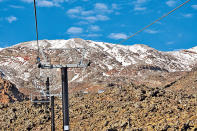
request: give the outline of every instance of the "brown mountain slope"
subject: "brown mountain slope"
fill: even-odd
[[[4,79],[0,77],[0,103],[7,103],[17,101],[21,101],[25,98],[23,94],[19,92],[17,88],[16,88],[14,84],[10,83],[8,80],[4,80]]]
[[[169,89],[175,91],[181,91],[185,92],[189,94],[192,94],[197,95],[197,71],[193,71],[189,72],[186,72],[188,73],[177,80],[166,86],[166,87],[170,86]]]

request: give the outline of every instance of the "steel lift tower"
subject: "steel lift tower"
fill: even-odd
[[[90,62],[89,62],[85,64],[81,61],[77,64],[70,64],[60,65],[44,64],[40,62],[42,61],[38,61],[38,68],[45,69],[47,69],[60,68],[61,70],[62,87],[62,104],[63,120],[63,131],[69,131],[69,108],[68,91],[68,73],[67,73],[69,68],[85,68],[89,66],[90,66]]]

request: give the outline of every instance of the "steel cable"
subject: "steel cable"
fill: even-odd
[[[38,55],[37,53],[38,56],[37,56],[39,59],[39,48],[38,35],[38,28],[37,19],[36,6],[36,1],[34,0],[34,9],[35,17],[36,29],[36,33],[37,41],[38,53],[37,51]]]
[[[161,17],[156,20],[150,24],[141,29],[132,35],[125,39],[120,42],[119,44],[121,44],[128,40],[139,33],[143,31],[152,25],[166,17],[178,9],[186,4],[192,0],[188,0],[186,1],[182,4],[172,10],[166,14],[165,14]]]

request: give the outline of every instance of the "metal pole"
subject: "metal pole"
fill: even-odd
[[[63,131],[69,131],[69,109],[68,94],[68,84],[67,69],[69,68],[65,67],[63,67],[61,68],[62,82],[62,104],[63,120]]]
[[[46,91],[47,99],[49,99],[49,88],[50,84],[49,81],[49,77],[47,77],[46,86]]]
[[[54,96],[51,96],[51,131],[55,131],[55,120],[54,107]]]

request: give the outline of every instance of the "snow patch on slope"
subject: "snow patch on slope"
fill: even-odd
[[[147,52],[147,48],[144,46],[140,44],[136,44],[132,46],[129,46],[129,50],[135,53],[146,53]]]
[[[197,53],[197,46],[189,49],[187,50],[195,52]]]
[[[197,60],[197,54],[190,53],[186,52],[184,50],[180,51],[167,52],[176,58],[178,60],[174,61],[175,64],[176,62],[178,66],[179,65],[182,69],[181,71],[190,70],[192,69],[192,65],[196,64]],[[189,51],[191,51],[190,49]]]
[[[78,77],[79,79],[79,74],[76,75],[72,78],[70,82],[71,82],[77,79]]]

